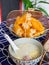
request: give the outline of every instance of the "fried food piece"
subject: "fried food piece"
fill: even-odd
[[[24,22],[22,25],[23,29],[25,30],[29,29],[29,26],[27,22]]]
[[[22,28],[18,25],[15,26],[14,24],[13,30],[16,35],[21,36],[25,33],[24,32]]]
[[[36,29],[32,29],[32,27],[30,30],[29,37],[34,37],[32,36],[36,33]]]
[[[25,22],[26,18],[26,14],[22,15],[20,18],[19,16],[17,17],[15,22],[17,22],[15,23],[19,25],[24,23],[22,22]]]
[[[32,17],[31,21],[32,23],[33,28],[39,31],[40,32],[44,30],[45,29],[41,22],[38,20]]]

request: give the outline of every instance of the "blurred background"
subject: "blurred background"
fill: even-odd
[[[9,12],[13,10],[25,10],[26,7],[24,2],[26,1],[27,4],[27,6],[29,1],[33,3],[31,4],[33,5],[34,2],[45,1],[43,4],[43,2],[37,4],[36,6],[38,7],[42,7],[44,9],[46,9],[44,10],[48,13],[46,14],[49,14],[49,3],[44,4],[46,3],[45,2],[49,2],[49,0],[4,0],[0,0],[0,21],[2,21],[6,20],[6,18]],[[30,7],[32,8],[34,6]],[[28,7],[29,7],[29,6],[28,5]]]
[[[0,19],[2,15],[2,20],[6,20],[7,15],[10,11],[15,10],[19,10],[21,8],[19,6],[20,0],[0,0]]]

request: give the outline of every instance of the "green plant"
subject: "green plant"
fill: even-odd
[[[49,2],[43,1],[38,1],[37,3],[37,0],[29,1],[31,0],[22,0],[25,6],[25,9],[28,10],[28,8],[33,8],[34,10],[38,10],[42,12],[47,16],[49,16],[47,12],[44,8],[40,7],[37,7],[37,4],[42,3],[49,4]]]
[[[29,1],[31,0],[22,0],[25,5],[25,6],[26,11],[27,9],[32,7],[32,5],[33,7],[32,2]]]

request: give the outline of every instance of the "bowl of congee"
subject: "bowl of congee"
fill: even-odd
[[[17,37],[19,37],[23,38],[21,37],[26,38],[24,37],[29,38],[39,38],[45,35],[47,27],[48,29],[49,27],[47,26],[49,26],[47,17],[42,14],[41,12],[33,11],[25,11],[17,10],[13,10],[15,11],[11,11],[8,15],[7,20],[6,24],[7,22],[7,26],[12,33]]]
[[[21,38],[14,40],[15,45],[20,49],[16,50],[16,54],[14,51],[11,46],[10,44],[9,47],[9,53],[14,62],[18,65],[35,65],[40,62],[41,59],[43,54],[43,48],[42,44],[38,41],[34,39],[30,38]]]

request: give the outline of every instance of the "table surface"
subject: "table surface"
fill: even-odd
[[[0,26],[0,65],[16,65],[14,61],[13,61],[9,55],[8,50],[9,43],[8,42],[4,37],[2,33],[1,32],[2,28],[1,30],[2,27],[4,31],[5,30],[6,33],[10,36],[12,40],[15,40],[17,37],[12,34],[9,30],[10,29],[6,28],[6,21],[5,21],[1,23]],[[49,64],[45,64],[47,63],[44,59],[43,62],[44,64],[42,65],[49,65]],[[39,64],[38,63],[38,65],[39,65]]]

